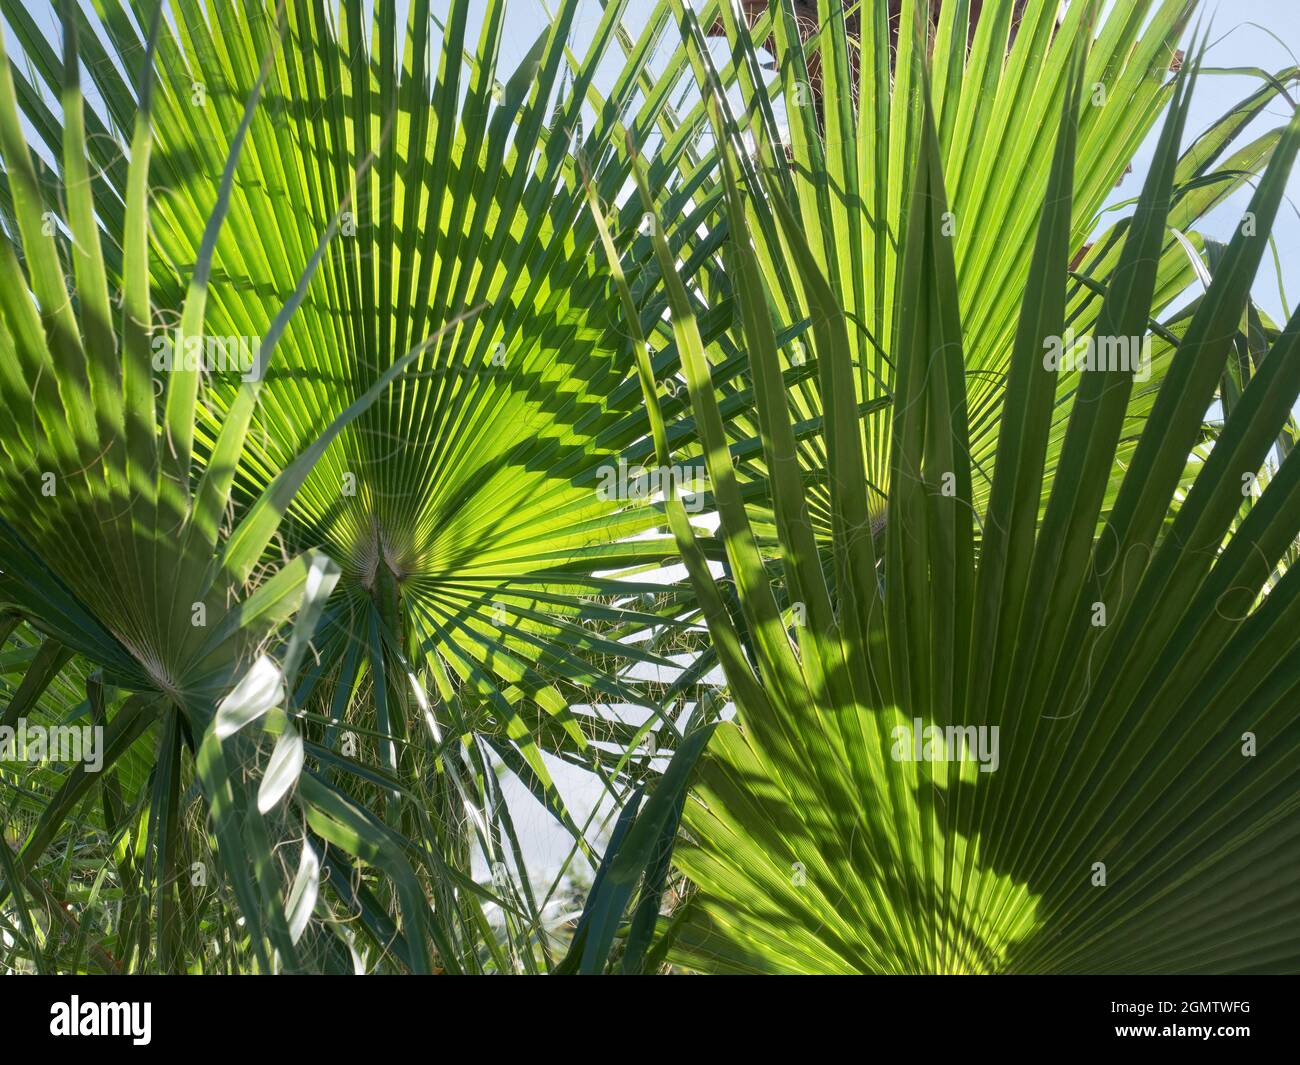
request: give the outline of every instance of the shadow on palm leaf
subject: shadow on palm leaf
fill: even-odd
[[[1174,514],[1174,498],[1230,350],[1267,240],[1239,231],[1182,336],[1113,502],[1101,510],[1133,387],[1132,373],[1103,367],[1082,372],[1057,474],[1044,485],[1044,453],[1059,382],[1042,357],[1042,338],[1063,333],[1080,66],[1074,62],[1005,393],[990,500],[975,530],[960,323],[937,142],[927,116],[918,144],[899,289],[889,508],[879,545],[867,531],[862,448],[843,320],[776,182],[763,183],[737,150],[723,153],[745,341],[763,426],[784,593],[754,539],[722,439],[703,438],[739,611],[727,611],[684,520],[674,527],[735,700],[737,723],[720,726],[687,802],[675,858],[695,892],[666,930],[668,957],[705,970],[824,972],[1262,971],[1295,968],[1300,950],[1289,911],[1298,842],[1296,671],[1286,660],[1300,579],[1285,563],[1299,531],[1300,464],[1292,453],[1252,504],[1240,487],[1265,464],[1300,390],[1296,318],[1276,340]],[[831,551],[819,547],[807,516],[764,287],[746,233],[761,184],[808,291],[824,408],[832,516]],[[1145,334],[1180,142],[1199,62],[1180,75],[1163,135],[1096,327],[1101,337]],[[689,301],[659,241],[678,336],[696,361],[688,371],[697,422],[718,424]],[[1250,216],[1271,225],[1300,139],[1300,120],[1292,120],[1255,194]],[[950,725],[991,740],[984,766],[945,742]],[[718,135],[738,140],[716,105]]]

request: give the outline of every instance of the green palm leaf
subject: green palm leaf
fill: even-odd
[[[942,225],[946,202],[940,144],[925,90],[893,332],[896,379],[885,557],[861,579],[853,553],[871,544],[864,525],[834,543],[822,588],[807,592],[807,509],[799,493],[774,478],[772,506],[796,519],[781,526],[779,569],[752,583],[739,577],[750,551],[744,514],[719,508],[754,660],[723,659],[738,713],[706,754],[675,857],[696,891],[674,928],[677,959],[705,970],[828,972],[1006,971],[1041,972],[1293,970],[1300,961],[1284,869],[1296,850],[1295,740],[1294,571],[1272,578],[1300,531],[1288,460],[1241,522],[1243,476],[1258,473],[1299,392],[1292,321],[1268,351],[1179,507],[1174,496],[1226,359],[1268,237],[1239,233],[1181,337],[1107,518],[1101,514],[1133,384],[1131,370],[1084,369],[1055,471],[1048,448],[1057,384],[1041,343],[1066,321],[1082,54],[1069,79],[1011,361],[987,506],[973,500],[965,413],[970,393],[958,353],[968,350],[959,275]],[[1159,149],[1100,310],[1099,335],[1144,335],[1149,320],[1193,76],[1179,79]],[[850,369],[843,320],[777,187],[771,199],[809,295],[819,359]],[[736,165],[726,171],[733,256],[753,278],[761,265],[749,240],[758,191],[741,189]],[[1270,225],[1300,141],[1300,121],[1290,123],[1250,206]],[[760,285],[749,285],[745,333],[752,374],[772,373],[771,311]],[[789,463],[793,400],[770,405],[763,450],[771,470]],[[763,635],[765,603],[805,595],[790,630]],[[831,502],[840,510],[862,505],[863,480],[830,479]],[[865,424],[828,417],[822,434],[832,455],[838,428],[872,446]],[[691,398],[702,422],[717,402],[706,380],[692,380]],[[715,485],[729,475],[726,449],[708,450]],[[725,620],[709,621],[720,647],[736,638]],[[680,330],[695,328],[680,299],[674,309]],[[735,136],[718,101],[719,137]],[[829,368],[820,377],[824,402],[835,379]]]

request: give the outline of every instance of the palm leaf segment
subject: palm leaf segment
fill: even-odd
[[[0,248],[6,291],[0,340],[5,350],[4,500],[3,571],[0,589],[6,609],[26,617],[47,637],[2,715],[6,727],[55,696],[71,654],[79,651],[97,670],[84,678],[88,718],[104,730],[101,764],[81,763],[68,771],[28,832],[17,857],[5,850],[4,895],[23,905],[41,856],[91,787],[102,782],[105,814],[121,819],[123,772],[97,777],[101,769],[123,767],[147,731],[156,733],[158,760],[151,780],[153,852],[145,863],[159,889],[159,945],[166,965],[175,965],[177,837],[181,746],[205,735],[199,774],[217,831],[227,848],[238,831],[244,786],[232,778],[221,741],[207,732],[216,699],[230,689],[257,649],[291,613],[331,586],[336,572],[323,556],[305,552],[253,589],[246,588],[234,542],[260,552],[276,528],[262,499],[222,542],[172,476],[158,427],[147,333],[153,309],[147,258],[151,77],[141,80],[121,232],[120,325],[116,324],[89,179],[83,103],[75,75],[62,86],[65,224],[71,247],[65,259],[56,214],[43,210],[42,192],[19,120],[14,80],[0,40],[0,132],[13,226]],[[250,869],[229,851],[228,874],[249,920],[260,963],[269,968],[270,940],[290,967],[298,958],[278,907],[263,928]],[[199,252],[182,314],[201,316],[212,246],[210,239]],[[265,825],[247,821],[251,864],[262,872],[270,863]],[[406,367],[398,363],[364,401],[329,427],[336,431]],[[279,487],[291,497],[305,471],[300,461]],[[210,478],[200,482],[199,496],[221,496],[223,489]],[[28,951],[41,962],[34,925],[27,921]],[[171,424],[192,433],[193,408]],[[269,877],[261,877],[273,905],[282,897]],[[76,34],[65,37],[65,58],[76,57]],[[221,227],[224,204],[213,212],[210,230]],[[146,72],[159,24],[151,22]],[[177,376],[164,391],[165,403],[181,386]],[[119,963],[100,949],[100,963]]]
[[[737,127],[714,97],[718,137],[727,143],[728,216],[738,285],[746,295],[743,325],[781,549],[775,576],[757,548],[706,376],[689,379],[705,442],[742,623],[715,609],[708,621],[737,706],[737,723],[720,725],[683,819],[687,833],[675,856],[697,892],[674,926],[678,960],[709,970],[823,972],[1294,970],[1300,959],[1293,908],[1298,847],[1297,570],[1280,571],[1300,532],[1300,469],[1293,450],[1253,503],[1242,489],[1259,475],[1300,391],[1296,318],[1264,355],[1180,506],[1179,483],[1229,357],[1300,140],[1300,118],[1285,128],[1249,208],[1262,225],[1237,232],[1179,341],[1107,516],[1102,511],[1135,381],[1127,370],[1083,371],[1055,474],[1047,461],[1058,375],[1043,361],[1044,342],[1065,324],[1085,55],[1071,66],[1010,361],[988,505],[975,502],[964,296],[949,234],[942,154],[925,77],[892,326],[896,409],[883,458],[852,405],[851,329],[775,177],[746,175]],[[824,567],[795,463],[794,404],[785,393],[760,260],[751,241],[769,208],[806,288],[824,417],[833,549]],[[1168,222],[1193,75],[1180,77],[1149,177],[1104,288],[1098,335],[1145,336]],[[871,535],[863,453],[889,466],[888,526],[878,544]],[[681,346],[702,350],[685,288],[669,279]],[[688,567],[699,548],[680,519],[674,525]],[[707,569],[692,570],[702,604],[717,596]]]
[[[468,3],[452,6],[435,74],[428,4],[414,4],[402,35],[391,5],[378,5],[374,27],[310,3],[237,11],[184,4],[105,8],[94,22],[72,5],[61,59],[20,5],[4,8],[29,61],[30,81],[6,64],[4,203],[16,242],[5,245],[8,402],[4,603],[50,635],[28,696],[9,701],[6,718],[30,704],[76,650],[104,671],[115,712],[114,761],[171,705],[158,745],[149,845],[159,847],[155,873],[174,885],[188,746],[229,854],[249,854],[253,869],[229,868],[260,967],[301,964],[270,842],[301,833],[300,823],[244,821],[253,800],[228,768],[266,762],[236,729],[212,731],[212,711],[275,629],[307,598],[324,632],[280,679],[265,669],[232,697],[240,722],[264,717],[271,734],[293,735],[274,704],[288,701],[329,723],[312,755],[360,776],[365,797],[398,796],[402,747],[430,748],[437,765],[462,733],[479,732],[563,819],[538,743],[579,758],[595,727],[603,739],[631,740],[638,730],[605,721],[589,727],[567,707],[599,697],[648,701],[614,675],[629,659],[659,660],[580,625],[589,620],[626,633],[662,618],[604,602],[643,589],[600,574],[653,563],[666,553],[653,539],[627,542],[656,523],[656,508],[598,491],[602,469],[645,434],[639,385],[617,366],[604,285],[587,266],[595,229],[583,210],[577,148],[598,191],[612,202],[628,170],[621,118],[665,21],[657,19],[585,135],[586,80],[611,40],[620,4],[600,23],[578,79],[564,80],[575,3],[566,4],[516,71],[497,79],[505,7],[490,8],[477,44],[467,48]],[[464,955],[454,933],[433,927],[408,863],[432,862],[446,900],[467,899],[464,922],[476,921],[463,844],[422,823],[428,846],[446,848],[445,866],[372,816],[327,773],[301,775],[296,812],[333,851],[335,883],[353,881],[352,857],[384,873],[401,915],[392,921],[365,887],[342,900],[402,965],[428,968],[430,936],[445,965]],[[28,837],[20,864],[25,877],[93,781],[74,774]],[[187,340],[210,338],[257,345],[252,373],[209,373],[187,360]],[[360,730],[377,752],[378,774],[335,753],[351,700],[369,692]],[[62,166],[56,182],[27,155],[20,111]],[[80,49],[103,108],[83,108],[73,60]],[[500,802],[469,787],[445,789],[449,809]],[[412,833],[422,820],[400,803],[387,818]],[[159,919],[174,930],[177,901],[169,887]],[[623,746],[586,755],[626,768]],[[655,128],[663,98],[642,105],[645,129]],[[159,339],[174,338],[174,362],[158,367]],[[478,751],[471,771],[482,789],[492,770]],[[302,754],[276,742],[282,765],[302,767]],[[127,165],[111,129],[133,130]],[[54,473],[56,490],[42,497],[43,472]],[[40,82],[60,93],[51,107]]]
[[[1030,258],[1036,219],[1023,205],[1040,202],[1049,177],[1054,123],[1066,82],[1071,42],[1090,36],[1076,160],[1067,325],[1078,338],[1092,331],[1102,306],[1098,286],[1116,267],[1128,219],[1107,226],[1103,205],[1170,99],[1169,70],[1181,61],[1176,46],[1195,7],[1194,0],[1133,0],[1110,6],[1073,2],[1063,14],[1055,0],[877,4],[778,1],[768,5],[722,5],[716,21],[682,8],[681,22],[695,72],[727,87],[737,118],[809,236],[810,252],[847,317],[858,399],[869,419],[865,458],[873,520],[882,524],[889,487],[888,444],[898,369],[893,357],[898,268],[905,232],[913,146],[920,123],[920,59],[931,56],[936,133],[949,197],[944,227],[952,242],[961,303],[975,502],[986,506],[1016,317]],[[1277,75],[1197,137],[1180,159],[1151,311],[1156,317],[1197,281],[1203,242],[1194,230],[1198,219],[1263,169],[1282,131],[1273,128],[1241,144],[1246,126],[1298,76],[1294,67]],[[795,394],[799,451],[810,485],[810,513],[821,535],[828,537],[831,519],[822,472],[827,460],[816,434],[803,432],[822,414],[807,343],[806,293],[770,220],[760,218],[752,233],[783,333],[778,335],[787,380]],[[1136,422],[1147,415],[1172,355],[1169,330],[1153,336],[1150,377],[1133,390],[1129,414]],[[1075,378],[1063,373],[1049,449],[1049,469],[1059,454],[1075,392]],[[757,450],[746,447],[756,427],[735,423],[741,477],[763,481],[769,475]],[[701,27],[727,36],[729,66],[715,71]],[[1126,459],[1136,440],[1126,433],[1118,452]],[[1107,507],[1118,489],[1117,477],[1107,488]]]
[[[247,453],[233,469],[235,506],[255,497],[383,370],[457,315],[473,312],[420,355],[401,383],[342,432],[306,479],[281,535],[286,545],[317,544],[341,565],[343,602],[332,608],[329,632],[365,644],[371,605],[409,653],[438,648],[455,683],[504,714],[517,698],[567,717],[549,680],[609,699],[629,695],[580,659],[625,653],[577,624],[608,612],[593,600],[639,591],[593,575],[663,557],[656,542],[619,543],[647,528],[653,513],[600,494],[601,474],[638,435],[640,396],[616,361],[602,285],[585,261],[594,235],[582,210],[573,149],[602,164],[593,180],[616,190],[627,165],[603,148],[637,86],[635,57],[620,91],[584,135],[581,109],[589,79],[619,20],[621,4],[609,9],[572,85],[561,79],[576,4],[565,4],[516,70],[502,74],[496,65],[506,26],[505,5],[492,5],[476,43],[467,38],[468,4],[453,4],[437,52],[427,4],[412,4],[404,34],[390,5],[378,5],[374,26],[363,25],[359,10],[331,13],[310,4],[287,6],[284,35],[240,159],[226,224],[216,243],[206,333],[264,343],[269,323],[333,219],[336,229],[250,409],[236,374],[188,383],[201,406],[192,449],[199,468],[231,459],[218,451],[220,430],[233,420],[247,423]],[[211,12],[182,2],[160,32],[158,97],[154,106],[154,276],[163,306],[179,304],[178,264],[194,262],[233,128],[276,31],[271,9]],[[134,105],[111,64],[91,63],[92,75],[119,123]],[[126,19],[108,19],[98,28],[127,66],[140,62]],[[555,744],[582,742],[577,728],[542,719]],[[178,468],[190,464],[190,440],[174,439]],[[110,202],[120,191],[110,167],[99,191]]]

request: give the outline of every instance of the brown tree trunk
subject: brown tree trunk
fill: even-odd
[[[801,39],[806,43],[818,29],[818,0],[791,0]],[[820,121],[822,107],[820,56],[816,53],[807,56],[809,86]],[[891,48],[891,56],[897,52],[903,0],[887,0]],[[768,9],[768,0],[741,0],[741,7],[748,26],[752,28]],[[860,15],[855,0],[841,0],[843,7],[855,9],[846,16],[846,30],[850,38],[857,39],[860,32]],[[1028,0],[1016,0],[1012,15],[1008,47],[1014,40]],[[968,43],[972,42],[982,11],[984,0],[971,0]],[[933,29],[938,26],[943,0],[929,0],[929,19]],[[708,36],[725,37],[724,23],[719,19],[709,29]],[[856,84],[857,52],[850,48],[849,59]],[[775,41],[770,36],[763,46],[775,53]]]

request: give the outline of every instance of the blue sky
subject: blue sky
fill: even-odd
[[[1300,0],[1222,0],[1206,4],[1205,10],[1212,15],[1212,44],[1207,57],[1208,68],[1259,67],[1274,74],[1296,63],[1300,50]],[[1262,80],[1249,74],[1206,74],[1198,85],[1188,120],[1188,139],[1222,116],[1234,103],[1260,87]],[[1300,298],[1300,177],[1293,173],[1288,194],[1273,231],[1281,264],[1281,281],[1286,294],[1286,309],[1293,309]],[[1249,203],[1251,188],[1243,188],[1227,199],[1199,227],[1205,236],[1226,242],[1231,237]],[[1267,258],[1255,285],[1254,298],[1280,325],[1285,313],[1276,270]],[[1113,202],[1134,196],[1151,158],[1154,138],[1139,153],[1134,162],[1135,171],[1112,196]],[[1284,102],[1275,104],[1243,134],[1240,145],[1290,119],[1289,109]]]

